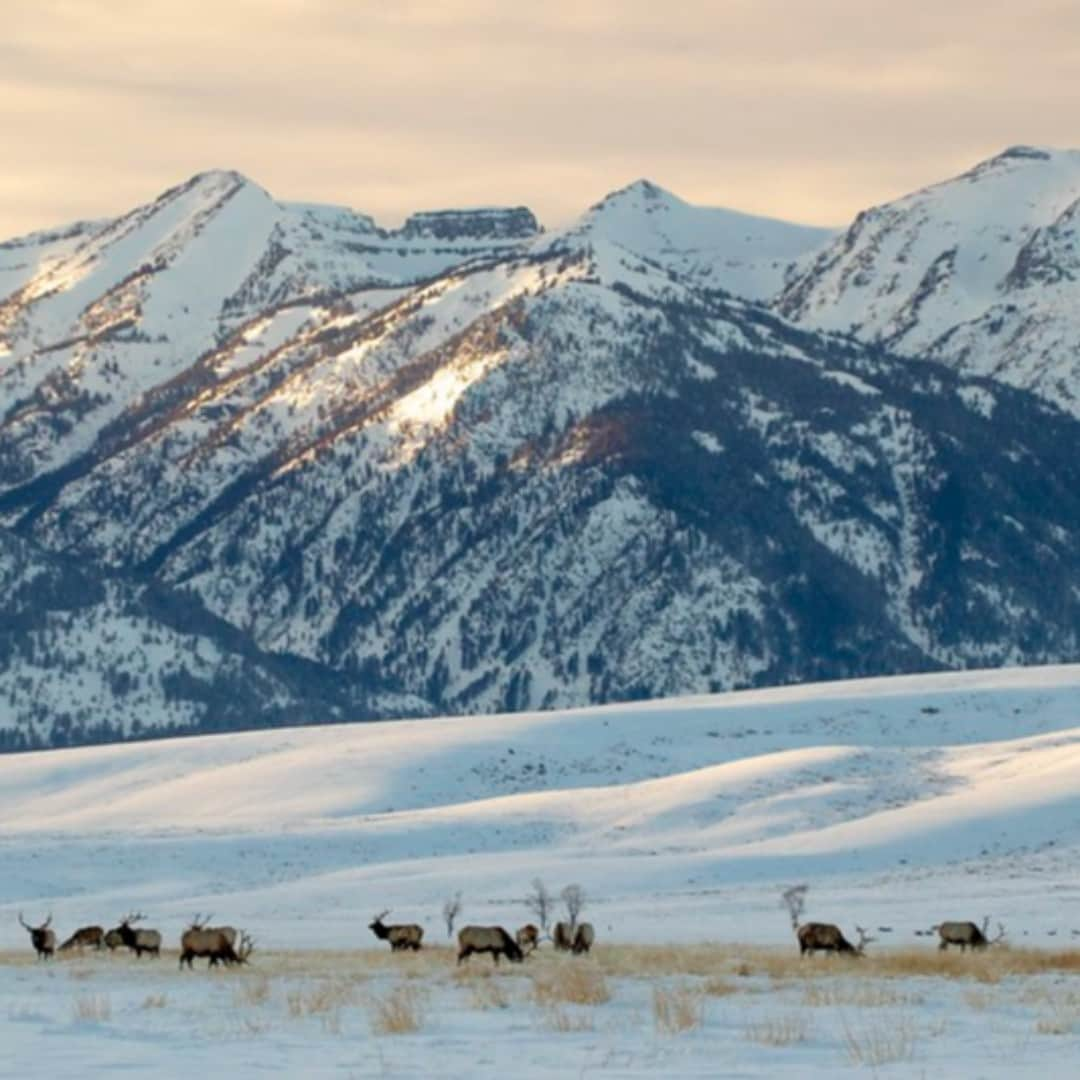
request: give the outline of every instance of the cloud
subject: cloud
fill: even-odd
[[[413,208],[451,203],[528,202],[549,223],[567,219],[612,188],[645,174],[689,199],[817,222],[842,223],[862,207],[940,178],[1014,142],[1064,144],[1074,137],[1074,91],[1080,8],[1057,0],[934,3],[833,0],[797,5],[784,0],[554,2],[526,7],[485,0],[381,3],[318,0],[49,2],[16,4],[0,48],[0,120],[10,150],[0,204],[0,235],[127,208],[203,167],[239,167],[279,197],[348,203],[392,222]]]

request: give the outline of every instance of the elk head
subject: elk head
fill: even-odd
[[[20,911],[18,915],[18,920],[23,927],[32,934],[37,933],[42,933],[50,926],[52,917],[50,913],[45,922],[38,927],[29,926],[24,920]]]
[[[994,945],[1000,943],[1006,935],[1005,929],[1002,923],[998,921],[998,935],[992,939],[988,935],[988,929],[990,921],[990,916],[985,916],[982,924],[981,931],[983,937],[987,945]]]

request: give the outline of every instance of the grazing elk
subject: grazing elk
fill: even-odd
[[[465,926],[458,934],[459,949],[457,961],[459,965],[472,953],[491,953],[494,963],[498,964],[500,955],[505,955],[510,962],[523,962],[523,951],[506,930],[498,926],[491,927]]]
[[[111,928],[104,936],[104,944],[111,952],[124,944],[123,939],[119,928]]]
[[[24,922],[21,911],[18,916],[18,921],[31,934],[31,941],[39,959],[46,959],[53,956],[56,946],[56,936],[54,931],[49,928],[52,918],[51,913],[40,927],[33,927]]]
[[[946,951],[949,945],[958,945],[963,953],[967,948],[982,949],[1001,941],[1006,934],[1002,923],[998,924],[999,935],[991,940],[986,937],[990,919],[988,915],[984,920],[981,928],[969,921],[947,921],[933,928],[940,936],[939,950]]]
[[[92,947],[99,950],[103,948],[105,943],[105,936],[103,928],[99,926],[87,926],[79,929],[60,945],[58,951],[67,951],[74,948],[82,949],[86,947]]]
[[[574,955],[576,955],[589,952],[595,939],[594,929],[591,923],[584,922],[579,924],[575,932],[571,948]]]
[[[540,931],[538,927],[530,923],[521,927],[516,931],[515,938],[517,944],[522,951],[523,955],[527,955],[538,948],[540,937]]]
[[[424,930],[419,924],[395,924],[387,925],[382,922],[383,918],[390,912],[388,908],[375,918],[368,926],[379,940],[389,940],[392,951],[420,950]]]
[[[133,924],[145,918],[142,913],[132,913],[122,920],[117,930],[124,945],[136,954],[139,959],[144,951],[155,957],[160,956],[161,938],[160,932],[148,929],[136,929]]]
[[[552,938],[554,948],[558,951],[570,951],[573,946],[573,933],[571,924],[561,921],[556,923],[553,929]]]
[[[197,916],[192,924],[182,935],[181,944],[180,966],[187,962],[189,969],[193,968],[193,958],[206,956],[210,968],[222,962],[228,966],[246,963],[254,947],[254,941],[245,932],[239,935],[239,946],[236,945],[237,931],[231,927],[210,927]]]
[[[804,924],[797,929],[797,937],[800,949],[800,955],[821,951],[862,957],[865,945],[875,940],[869,937],[863,928],[856,927],[859,934],[859,943],[853,946],[844,936],[838,927],[832,924],[812,922]]]

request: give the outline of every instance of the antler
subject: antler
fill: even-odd
[[[382,921],[385,916],[389,914],[391,909],[386,909],[374,918],[373,922],[377,923]]]
[[[867,932],[863,927],[856,926],[856,929],[859,935],[859,940],[856,948],[858,952],[862,952],[866,944],[872,943],[878,939],[868,936]]]
[[[29,931],[32,931],[34,928],[28,925],[24,920],[21,911],[18,914],[18,920],[23,927]]]
[[[48,928],[52,920],[52,916],[51,911],[50,913],[45,921],[42,925],[40,929],[44,930],[44,929]]]
[[[1005,929],[1002,923],[998,921],[998,935],[992,939],[988,939],[988,944],[995,944],[1001,941],[1005,937],[1006,933]]]
[[[191,924],[191,929],[201,930],[207,926],[213,915],[208,915],[203,917],[201,913],[196,913]]]
[[[121,924],[131,925],[146,918],[145,914],[140,912],[132,912],[125,918],[121,920]]]
[[[254,948],[255,942],[253,938],[243,930],[240,934],[239,946],[236,952],[238,960],[242,963],[246,962]]]

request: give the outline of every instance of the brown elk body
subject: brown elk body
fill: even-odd
[[[389,941],[392,951],[404,951],[409,950],[416,951],[420,949],[423,936],[423,928],[417,924],[383,924],[382,919],[389,913],[388,909],[375,918],[369,927],[378,939]]]
[[[58,951],[65,951],[75,948],[93,947],[99,950],[104,947],[105,932],[101,926],[87,926],[79,929],[60,945]]]
[[[862,955],[864,946],[869,939],[860,928],[860,942],[858,946],[852,945],[844,936],[838,927],[832,924],[812,922],[800,926],[797,931],[797,937],[800,949],[800,955],[822,951],[855,956]]]
[[[553,928],[552,937],[554,948],[558,951],[570,951],[573,946],[573,935],[571,925],[565,922],[557,922]]]
[[[499,956],[503,955],[512,962],[521,962],[523,958],[523,951],[505,929],[498,926],[490,927],[466,926],[458,934],[459,949],[456,963],[460,964],[472,953],[490,953],[496,965],[499,961]]]
[[[189,968],[193,968],[193,958],[207,958],[209,967],[216,966],[220,961],[228,965],[245,963],[254,945],[246,935],[241,935],[241,942],[239,948],[234,947],[236,932],[232,927],[213,928],[205,926],[194,925],[182,934],[181,943],[180,967],[186,962]]]
[[[156,957],[160,955],[161,935],[158,931],[133,927],[135,923],[146,917],[140,913],[132,913],[122,920],[117,929],[123,945],[130,949],[139,959],[144,952]]]
[[[540,931],[538,927],[530,923],[521,927],[516,931],[515,939],[524,956],[538,948],[540,937]]]
[[[24,922],[20,911],[18,918],[19,922],[30,934],[32,944],[39,959],[46,959],[52,957],[56,948],[56,936],[54,931],[49,928],[52,918],[51,914],[41,926],[33,927]]]
[[[946,950],[951,945],[958,945],[963,952],[968,948],[982,949],[1001,940],[1004,935],[1004,928],[999,924],[999,934],[997,938],[989,939],[986,934],[990,918],[986,917],[981,928],[971,921],[946,921],[936,927],[940,938],[939,949]]]
[[[589,952],[595,939],[595,933],[592,924],[587,922],[579,924],[574,935],[572,946],[572,951],[575,955]]]

